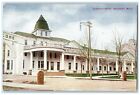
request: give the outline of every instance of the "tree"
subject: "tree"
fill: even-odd
[[[91,59],[91,27],[92,23],[88,21],[89,22],[81,22],[80,25],[80,30],[81,28],[82,23],[84,25],[88,28],[88,32],[86,32],[88,35],[88,39],[85,41],[88,43],[85,44],[84,45],[80,50],[81,50],[81,54],[84,55],[85,59],[86,57],[87,63],[87,73],[90,74],[90,79],[92,79],[92,72]],[[85,45],[87,44],[87,46]],[[92,53],[93,55],[93,52]]]
[[[122,70],[122,57],[123,51],[122,53],[123,45],[122,47],[123,43],[123,39],[124,37],[119,34],[120,33],[114,32],[114,38],[113,43],[115,47],[115,50],[117,55],[118,67],[118,76],[120,79],[120,74]],[[117,68],[116,67],[116,69],[117,69]]]

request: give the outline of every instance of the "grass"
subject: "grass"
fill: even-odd
[[[101,78],[104,78],[117,79],[118,79],[120,78],[116,75],[118,74],[92,74],[92,76],[105,76]],[[89,77],[89,75],[87,74],[72,74],[69,73],[65,74],[66,76],[77,77]],[[136,77],[134,75],[130,74],[128,74],[127,77],[127,79],[136,79]],[[110,75],[112,76],[109,76]]]
[[[114,79],[118,79],[120,78],[116,75],[117,76],[111,76],[101,77],[103,78],[107,78]],[[127,75],[127,79],[135,79],[137,78],[133,75]]]
[[[89,74],[72,74],[68,73],[64,75],[67,75],[65,76],[77,77],[89,77]],[[102,76],[109,75],[117,75],[115,74],[92,74],[92,76],[101,76],[104,75]]]

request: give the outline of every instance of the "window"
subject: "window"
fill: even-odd
[[[117,68],[114,68],[114,72],[116,69]]]
[[[10,60],[7,60],[7,70],[11,69],[10,68]]]
[[[82,67],[83,71],[84,69],[84,64]]]
[[[50,58],[52,58],[52,53],[50,51]]]
[[[99,70],[102,70],[102,68],[103,67],[99,66]]]
[[[57,55],[56,52],[54,57],[57,58]]]
[[[9,36],[9,39],[11,39],[11,36]]]
[[[36,53],[34,51],[33,53],[33,57],[35,57]]]
[[[110,67],[110,71],[112,71],[112,67]]]
[[[92,71],[94,67],[92,65]]]
[[[40,57],[43,57],[43,52],[41,51]]]
[[[70,71],[71,69],[71,63],[69,63],[68,68]]]
[[[67,59],[69,59],[69,55],[67,55]]]
[[[41,61],[41,68],[44,68],[44,61]]]
[[[43,45],[43,41],[41,41],[41,45]]]
[[[8,38],[8,35],[6,35],[6,38]]]
[[[106,66],[104,66],[104,71],[106,71]]]
[[[57,62],[57,70],[60,70],[60,62]]]
[[[54,70],[54,62],[51,62],[51,70]]]
[[[24,67],[25,63],[24,65],[24,59],[23,62],[23,70],[25,66]]]
[[[43,33],[41,30],[41,37]]]
[[[33,62],[33,69],[34,67],[34,60]]]
[[[38,68],[40,68],[40,61],[38,61]]]
[[[49,70],[49,61],[47,61],[47,70]]]
[[[14,36],[12,38],[14,41]]]
[[[74,59],[74,56],[72,56],[72,59]]]
[[[27,53],[24,53],[24,56],[27,56]]]
[[[8,50],[8,56],[10,56],[10,50]]]
[[[36,45],[36,41],[33,41],[33,45]]]
[[[27,40],[25,40],[25,45],[27,45]]]
[[[78,70],[78,63],[76,63],[76,70]]]
[[[47,36],[47,32],[45,32],[46,37]]]
[[[11,60],[11,70],[13,70],[13,60]]]

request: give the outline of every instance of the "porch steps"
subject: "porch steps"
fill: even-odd
[[[45,72],[44,75],[47,76],[65,76],[65,73],[63,72]]]

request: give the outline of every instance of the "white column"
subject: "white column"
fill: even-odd
[[[7,45],[5,45],[5,53],[4,66],[4,73],[6,73],[7,69],[7,57],[8,51],[7,53],[8,49],[7,51]]]
[[[110,66],[108,61],[108,67],[107,71],[110,71]]]
[[[123,67],[123,71],[126,71],[126,60],[124,60]]]
[[[31,50],[30,55],[30,70],[32,70],[32,69],[33,63],[32,65],[33,61],[33,55]]]
[[[116,60],[116,72],[118,72],[118,60]]]
[[[61,57],[60,70],[64,70],[64,53],[62,53]]]
[[[100,62],[99,58],[97,58],[97,71],[99,71],[99,62]]]
[[[134,67],[134,64],[132,60],[131,65],[131,72],[134,72],[134,68],[133,70]]]
[[[44,50],[44,70],[47,70],[47,50]]]
[[[85,62],[86,63],[81,65],[84,65],[84,70],[87,71],[88,67],[88,63],[86,58]],[[82,69],[83,69],[83,68],[82,67]]]
[[[76,71],[76,56],[74,54],[73,66],[73,70]]]

